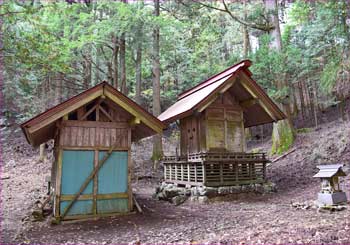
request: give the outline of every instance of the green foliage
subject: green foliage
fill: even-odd
[[[124,32],[126,41],[126,60],[128,96],[135,97],[135,61],[137,44],[142,44],[142,105],[150,110],[152,103],[152,35],[154,26],[160,26],[161,101],[163,110],[173,103],[179,93],[242,59],[243,44],[242,25],[224,12],[204,7],[192,1],[184,1],[184,5],[176,1],[161,1],[161,16],[154,17],[152,3],[138,1],[125,4],[120,1],[94,1],[89,4],[69,4],[63,1],[52,3],[45,1],[21,1],[10,0],[3,3],[0,9],[0,14],[4,16],[3,21],[4,92],[5,106],[8,115],[20,115],[15,119],[20,122],[57,103],[103,80],[112,83],[111,68],[114,69],[113,52],[113,37],[119,38]],[[300,81],[305,82],[307,88],[311,88],[315,83],[321,105],[328,104],[346,90],[346,78],[349,68],[350,32],[346,21],[350,10],[345,0],[316,2],[296,1],[279,9],[284,22],[282,29],[283,52],[272,51],[268,45],[271,41],[269,33],[248,27],[252,49],[248,56],[253,62],[251,69],[255,79],[277,102],[285,102],[287,98],[293,98],[293,86]],[[228,3],[228,7],[234,16],[253,24],[264,25],[267,21],[266,11],[263,2],[248,1],[246,5],[239,2]],[[86,78],[88,67],[87,63],[91,65],[91,80]],[[212,6],[223,7],[220,3],[212,2]],[[286,85],[280,86],[280,81],[284,81]]]
[[[271,153],[272,155],[277,154],[281,154],[289,149],[292,145],[294,141],[294,135],[291,129],[287,124],[289,123],[285,121],[279,121],[277,127],[274,127],[274,131],[272,137],[272,142]]]
[[[299,134],[308,133],[309,133],[313,131],[313,129],[311,128],[300,128],[295,131]]]

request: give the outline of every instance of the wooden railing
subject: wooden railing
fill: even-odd
[[[259,183],[265,181],[266,165],[267,161],[265,153],[224,153],[226,152],[214,153],[203,153],[191,154],[185,157],[172,156],[163,158],[164,170],[164,175],[165,181],[181,184],[214,186],[219,186],[243,184]]]
[[[205,165],[205,174],[206,176],[205,181],[205,185],[210,186],[220,186],[229,185],[246,184],[259,183],[264,182],[266,170],[265,171],[266,163],[262,162],[238,163],[218,162],[220,163],[211,163]]]
[[[200,163],[165,163],[164,166],[164,175],[165,181],[172,182],[180,184],[203,185],[204,181],[204,177],[203,174],[204,170],[204,166]]]
[[[199,153],[195,153],[189,154],[186,156],[164,156],[162,160],[164,162],[185,161],[193,162],[208,161],[233,161],[231,160],[238,161],[264,161],[269,162],[266,158],[266,153],[244,153],[222,152],[201,152]]]

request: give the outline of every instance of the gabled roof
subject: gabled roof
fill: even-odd
[[[329,165],[320,165],[316,167],[319,168],[319,172],[315,175],[312,177],[325,178],[330,178],[336,176],[346,176],[345,172],[342,170],[343,164],[333,164]]]
[[[132,100],[117,90],[106,82],[103,82],[65,101],[53,107],[25,122],[20,125],[29,143],[36,147],[50,139],[53,139],[56,125],[56,122],[64,116],[74,111],[88,103],[103,95],[112,101],[117,106],[122,108],[136,118],[140,119],[141,125],[147,128],[147,130],[142,132],[141,137],[146,137],[161,132],[166,127],[163,123]]]
[[[245,127],[249,127],[285,119],[285,115],[258,84],[251,78],[252,73],[248,69],[252,62],[248,60],[244,60],[219,73],[200,83],[194,87],[180,94],[176,103],[171,106],[157,118],[165,123],[169,123],[188,116],[194,113],[213,101],[219,93],[222,93],[228,90],[240,102],[246,102],[249,100],[256,100],[258,103],[252,103],[252,105],[244,110]]]

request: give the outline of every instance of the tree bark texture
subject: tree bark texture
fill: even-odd
[[[285,114],[287,118],[284,120],[279,121],[273,124],[272,141],[272,148],[271,150],[272,154],[279,154],[289,149],[294,141],[294,134],[293,125],[291,119],[291,114],[290,105],[286,103],[280,104],[280,107]],[[266,9],[269,14],[269,18],[275,28],[268,33],[271,35],[270,49],[278,52],[282,52],[282,41],[279,23],[278,13],[278,9],[277,0],[265,0],[265,5]],[[286,81],[282,78],[285,77],[281,75],[276,82],[277,89],[282,89],[287,86]]]
[[[137,41],[135,67],[136,72],[135,76],[136,82],[136,94],[135,99],[138,104],[141,104],[142,101],[141,96],[141,89],[142,69],[142,35],[143,37],[142,28],[142,24],[139,25],[137,32]]]
[[[117,90],[118,88],[118,58],[119,48],[118,41],[116,35],[113,35],[112,41],[113,43],[113,85]]]
[[[156,26],[153,31],[153,46],[152,63],[153,85],[153,108],[152,106],[154,116],[158,116],[161,112],[160,99],[160,53],[159,55],[160,47],[160,39],[159,41],[160,35],[159,26]],[[158,163],[163,154],[162,147],[162,135],[158,134],[153,137],[153,153],[152,158],[154,162],[154,169],[158,168],[159,164]],[[160,11],[160,7],[159,0],[154,0],[154,15],[159,17]]]

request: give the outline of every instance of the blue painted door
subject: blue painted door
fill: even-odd
[[[64,150],[62,158],[62,168],[61,191],[61,199],[67,199],[67,197],[71,197],[77,193],[83,183],[87,178],[93,170],[94,166],[94,151],[82,151]],[[93,214],[93,201],[92,196],[90,199],[84,200],[77,200],[70,209],[67,215],[89,214]],[[87,194],[93,194],[93,179],[83,192],[82,195]],[[70,200],[60,201],[60,214],[63,214],[65,208],[70,202]]]
[[[98,186],[97,213],[105,213],[124,212],[128,212],[128,151],[114,151],[111,155],[101,168],[98,174]],[[107,152],[105,151],[99,151],[99,159],[102,159]]]

